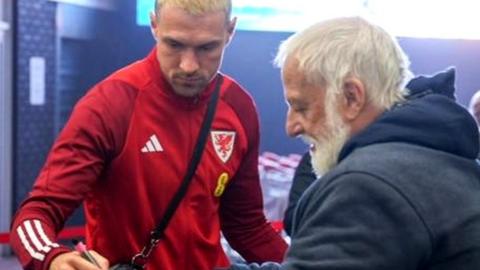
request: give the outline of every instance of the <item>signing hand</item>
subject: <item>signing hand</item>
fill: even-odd
[[[102,268],[99,268],[89,261],[82,257],[78,251],[74,251],[66,253],[59,255],[53,259],[50,265],[49,270],[108,270],[109,266],[108,260],[93,250],[88,250]]]

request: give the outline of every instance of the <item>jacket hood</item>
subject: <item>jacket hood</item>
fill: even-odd
[[[407,84],[406,88],[410,91],[408,99],[414,99],[419,98],[426,95],[434,93],[443,95],[456,101],[455,92],[455,67],[450,67],[443,71],[436,74],[432,76],[427,76],[421,75],[413,79]]]
[[[454,80],[450,77],[455,75],[453,71],[447,71],[432,77],[419,77],[411,81],[407,86],[411,91],[411,95],[406,102],[399,104],[382,114],[378,119],[348,141],[340,152],[339,161],[343,159],[357,148],[372,144],[392,142],[401,142],[413,144],[450,153],[454,155],[470,159],[475,159],[478,153],[479,145],[479,138],[478,129],[474,119],[467,110],[454,101]]]

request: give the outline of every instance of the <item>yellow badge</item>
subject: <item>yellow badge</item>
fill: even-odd
[[[223,193],[225,189],[229,179],[229,176],[227,172],[224,172],[219,176],[217,181],[217,185],[214,192],[214,196],[216,197],[220,197]]]

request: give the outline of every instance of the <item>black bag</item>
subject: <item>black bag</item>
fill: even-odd
[[[203,120],[197,141],[187,171],[179,188],[170,202],[161,221],[157,225],[151,233],[149,241],[144,247],[142,251],[134,256],[129,264],[117,264],[109,268],[109,270],[142,270],[147,262],[150,255],[154,248],[163,237],[163,233],[175,211],[184,196],[196,170],[196,168],[200,160],[208,135],[215,111],[221,85],[223,81],[223,78],[220,74],[217,79],[216,85],[207,108],[206,114]]]
[[[115,265],[109,268],[109,270],[139,270],[143,268],[136,268],[130,264],[118,264],[116,265]]]

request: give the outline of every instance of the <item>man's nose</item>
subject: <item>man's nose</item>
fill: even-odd
[[[186,50],[182,55],[181,57],[180,68],[183,72],[188,73],[192,73],[196,72],[199,68],[199,64],[197,56],[194,50]]]
[[[294,119],[294,117],[289,113],[288,112],[285,126],[287,135],[291,137],[296,137],[302,134],[303,133],[303,129],[300,123]]]

